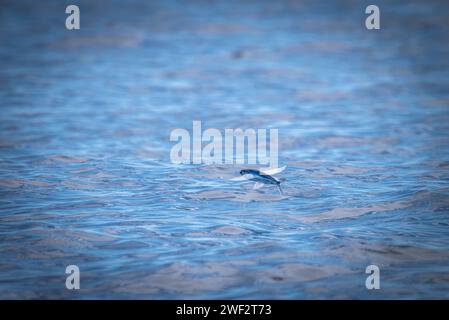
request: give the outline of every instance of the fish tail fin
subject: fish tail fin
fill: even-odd
[[[280,184],[277,184],[278,189],[281,196],[283,196],[284,195],[281,187]]]

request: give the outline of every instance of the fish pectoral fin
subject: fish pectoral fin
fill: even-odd
[[[264,174],[267,175],[274,175],[281,172],[285,170],[286,166],[282,166],[284,167],[276,168],[270,168],[272,167],[266,168],[260,168],[259,171]]]
[[[260,182],[256,182],[253,187],[254,191],[255,190],[262,188],[264,185],[264,183]]]
[[[252,175],[250,174],[247,174],[237,177],[229,179],[232,181],[243,181],[248,180],[252,178]]]

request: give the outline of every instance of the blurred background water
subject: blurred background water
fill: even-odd
[[[0,298],[135,298],[139,299],[184,298],[287,298],[449,298],[449,21],[448,1],[374,1],[381,9],[381,30],[371,32],[364,27],[366,1],[77,1],[81,12],[81,30],[65,30],[65,1],[6,1],[0,7]],[[201,120],[204,128],[279,128],[279,163],[288,167],[282,174],[284,198],[271,187],[253,190],[251,184],[230,182],[242,166],[171,165],[169,133],[175,128],[192,129],[192,120]],[[65,267],[74,264],[81,269],[81,291],[70,291],[65,288]],[[381,290],[367,290],[365,268],[372,263],[381,269]]]

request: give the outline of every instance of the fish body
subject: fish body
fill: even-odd
[[[249,169],[244,169],[240,171],[240,175],[246,179],[251,180],[256,182],[255,186],[255,190],[261,187],[265,184],[269,184],[276,185],[278,188],[280,194],[283,195],[282,189],[281,189],[280,185],[281,181],[275,178],[270,175],[260,171],[261,170]]]
[[[240,175],[245,176],[246,176],[248,180],[251,180],[267,184],[271,184],[278,185],[280,184],[280,181],[273,177],[269,175],[263,173],[259,170],[247,169],[245,169],[240,171]]]
[[[276,185],[282,197],[283,193],[280,184],[282,180],[278,180],[271,175],[277,174],[285,170],[286,166],[284,166],[279,168],[275,167],[261,168],[260,170],[252,169],[246,169],[240,170],[240,177],[235,177],[229,180],[236,181],[241,181],[248,180],[255,181],[254,189],[258,189],[262,187],[267,184]]]

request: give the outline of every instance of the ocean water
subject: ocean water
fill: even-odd
[[[195,299],[236,298],[247,299],[425,299],[449,298],[449,5],[446,1],[375,1],[381,11],[381,29],[369,31],[364,26],[366,1],[78,1],[81,13],[81,30],[65,30],[65,3],[58,1],[8,1],[1,1],[0,18],[0,299],[43,299],[56,298]],[[283,178],[283,197],[270,185],[254,191],[251,183],[229,181],[246,165],[177,165],[170,163],[170,132],[176,128],[192,129],[192,120],[200,120],[204,128],[279,128],[279,164],[288,167],[276,177]],[[81,290],[66,290],[67,265],[77,265],[81,273]],[[377,265],[380,270],[380,290],[366,290],[366,266]]]

